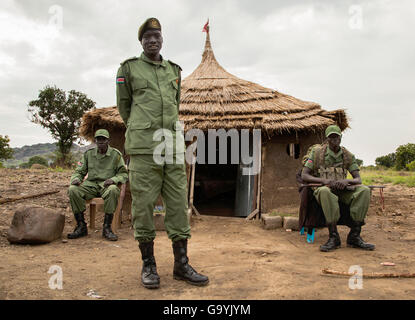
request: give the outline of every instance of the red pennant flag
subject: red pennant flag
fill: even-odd
[[[204,26],[202,32],[207,32],[208,34],[209,30],[209,18],[207,22]]]

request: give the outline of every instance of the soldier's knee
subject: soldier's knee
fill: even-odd
[[[358,192],[365,195],[370,195],[370,188],[366,186],[359,186],[358,188]]]
[[[320,187],[318,190],[319,193],[323,195],[327,195],[331,194],[331,189],[329,187],[323,186],[324,187]]]
[[[120,193],[120,192],[119,188],[115,185],[113,185],[115,184],[111,185],[108,187],[108,191],[110,194],[119,195]]]
[[[79,187],[74,185],[72,185],[68,188],[68,192],[69,196],[72,196],[78,194],[79,190]]]

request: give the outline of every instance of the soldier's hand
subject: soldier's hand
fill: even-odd
[[[104,183],[104,187],[108,187],[110,185],[114,184],[114,181],[111,179],[107,179]]]
[[[326,184],[329,188],[334,189],[337,187],[335,185],[336,181],[334,180],[326,179],[326,181],[325,186]]]
[[[336,182],[336,184],[337,188],[341,190],[345,190],[348,185],[349,184],[347,180],[340,180]]]
[[[79,186],[81,183],[79,179],[74,179],[71,184],[72,185],[74,185]]]
[[[347,187],[348,183],[347,181],[341,180],[336,180],[338,181],[333,181],[332,188],[338,190],[343,190]]]

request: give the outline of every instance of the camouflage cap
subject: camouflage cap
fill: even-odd
[[[94,136],[95,138],[99,136],[105,137],[109,139],[109,132],[105,129],[99,129],[95,132],[95,136]]]
[[[138,38],[140,42],[141,42],[143,35],[148,29],[155,29],[161,31],[161,25],[158,19],[156,18],[148,18],[140,27],[138,31]]]
[[[325,136],[328,137],[332,134],[336,134],[340,136],[342,135],[341,129],[336,125],[331,125],[327,127],[325,131]]]

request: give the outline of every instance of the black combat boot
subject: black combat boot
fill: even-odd
[[[173,242],[174,264],[173,277],[177,280],[183,280],[190,284],[194,285],[201,286],[207,285],[209,281],[208,277],[198,273],[188,264],[187,249],[187,239],[184,239]]]
[[[335,223],[329,223],[331,224],[327,224],[329,231],[329,238],[327,242],[323,245],[320,246],[320,251],[327,252],[334,250],[340,247],[341,246],[341,242],[340,237],[337,230],[337,224]]]
[[[356,222],[354,221],[352,225],[349,233],[347,239],[347,244],[349,247],[360,248],[366,250],[373,250],[375,249],[375,245],[367,243],[360,237],[362,222]]]
[[[108,240],[113,241],[117,241],[118,239],[117,235],[114,234],[111,228],[111,226],[113,218],[113,214],[109,214],[105,213],[104,220],[103,228],[103,232],[102,235]]]
[[[86,236],[88,235],[88,229],[84,219],[84,214],[83,212],[81,213],[74,214],[75,220],[77,221],[77,225],[73,233],[71,233],[67,235],[68,239],[74,239]]]
[[[143,265],[142,266],[141,277],[141,281],[144,287],[150,289],[155,289],[159,288],[160,284],[160,278],[157,272],[156,266],[156,262],[154,256],[154,240],[149,242],[139,242],[139,246],[142,256]]]

